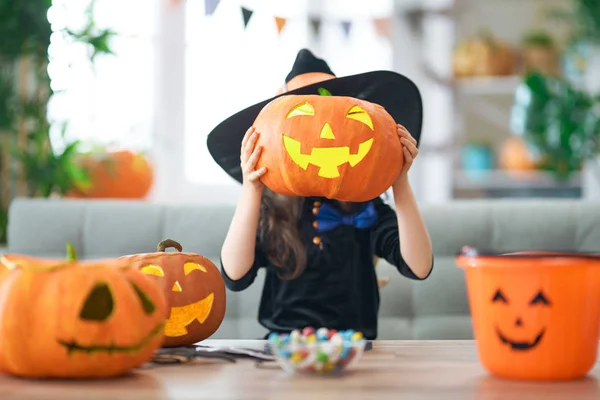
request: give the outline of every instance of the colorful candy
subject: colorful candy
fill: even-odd
[[[365,342],[363,333],[352,330],[345,330],[339,331],[322,327],[316,330],[311,327],[307,327],[302,330],[294,330],[289,333],[277,334],[270,334],[268,339],[272,346],[274,351],[283,367],[290,372],[294,371],[313,372],[321,373],[338,371],[349,365],[362,354]]]

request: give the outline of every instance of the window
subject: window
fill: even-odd
[[[89,60],[89,48],[81,43],[75,43],[61,32],[65,28],[75,31],[81,30],[87,22],[85,12],[91,0],[53,0],[48,16],[53,32],[49,49],[50,62],[48,68],[52,88],[55,92],[48,106],[49,117],[53,124],[53,144],[58,140],[57,133],[63,120],[68,122],[67,137],[101,145],[113,144],[138,150],[150,150],[152,146],[152,122],[154,102],[154,60],[157,0],[95,0],[94,19],[98,27],[113,29],[117,34],[110,43],[114,55],[98,54],[93,65]]]
[[[369,5],[369,14],[365,14],[361,1],[340,1],[324,2],[328,7],[316,12],[323,17],[320,29],[321,42],[315,42],[309,19],[311,4],[308,0],[286,1],[221,1],[213,15],[205,16],[205,1],[187,0],[186,5],[186,90],[185,179],[188,184],[205,185],[236,185],[234,181],[228,177],[212,159],[206,145],[206,135],[219,123],[231,115],[251,105],[274,95],[276,91],[284,82],[299,49],[306,47],[313,49],[318,57],[325,58],[336,75],[340,76],[364,72],[375,69],[392,69],[392,49],[386,39],[378,37],[371,19],[389,15],[393,4],[391,0],[372,1]],[[342,6],[346,11],[348,20],[352,22],[349,37],[345,37],[339,11]],[[245,29],[241,6],[254,11]],[[279,36],[274,16],[285,17],[287,21]]]
[[[110,27],[119,34],[111,43],[116,55],[99,55],[93,67],[88,60],[85,46],[68,41],[58,32],[65,27],[78,30],[85,22],[85,12],[90,0],[54,0],[48,15],[55,33],[49,51],[51,62],[49,68],[53,88],[58,91],[49,104],[49,118],[58,121],[53,128],[58,132],[60,121],[69,121],[67,137],[149,151],[155,164],[155,186],[152,197],[155,201],[180,202],[212,201],[231,196],[239,186],[212,160],[206,145],[207,134],[225,118],[250,105],[274,95],[288,73],[299,49],[307,47],[326,60],[337,75],[342,76],[373,70],[392,68],[392,48],[387,38],[378,36],[372,19],[391,16],[393,0],[371,0],[367,11],[362,0],[300,0],[292,1],[270,0],[221,0],[212,15],[205,15],[205,0],[95,0],[95,20],[100,27]],[[322,20],[317,37],[309,20],[317,16]],[[254,12],[245,28],[242,6]],[[279,35],[275,16],[287,19]],[[351,23],[349,34],[345,35],[342,23],[345,19]]]

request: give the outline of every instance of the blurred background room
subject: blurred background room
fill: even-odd
[[[207,152],[206,135],[227,116],[275,94],[290,69],[298,50],[305,47],[327,61],[337,77],[374,70],[394,70],[417,82],[424,100],[424,126],[419,157],[409,176],[420,203],[442,203],[460,199],[515,198],[572,198],[600,201],[600,101],[600,0],[295,0],[0,0],[0,224],[0,246],[6,239],[7,211],[12,198],[26,197],[124,198],[175,204],[236,203],[240,185],[222,171]]]

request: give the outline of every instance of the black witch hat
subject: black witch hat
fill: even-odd
[[[288,95],[297,95],[318,94],[318,88],[324,88],[335,96],[344,96],[356,98],[378,104],[385,108],[396,122],[404,126],[419,143],[421,133],[423,112],[420,92],[414,83],[406,77],[393,71],[375,71],[338,78],[333,73],[325,61],[316,57],[308,49],[302,49],[298,54],[293,66],[285,81],[288,88],[293,81],[302,83],[302,77],[315,73],[320,73],[323,80],[307,79],[308,84],[283,93],[255,104],[229,117],[214,128],[209,134],[207,140],[208,149],[216,163],[238,182],[242,182],[242,174],[240,162],[241,143],[246,131],[253,123],[263,107],[277,97]]]

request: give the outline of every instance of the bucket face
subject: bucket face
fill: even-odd
[[[600,331],[600,258],[559,256],[551,257],[546,252],[538,252],[536,258],[531,251],[526,257],[487,256],[475,257],[458,256],[457,264],[465,270],[466,282],[475,338],[481,362],[492,374],[507,378],[539,380],[554,380],[577,379],[587,374],[596,361]]]

